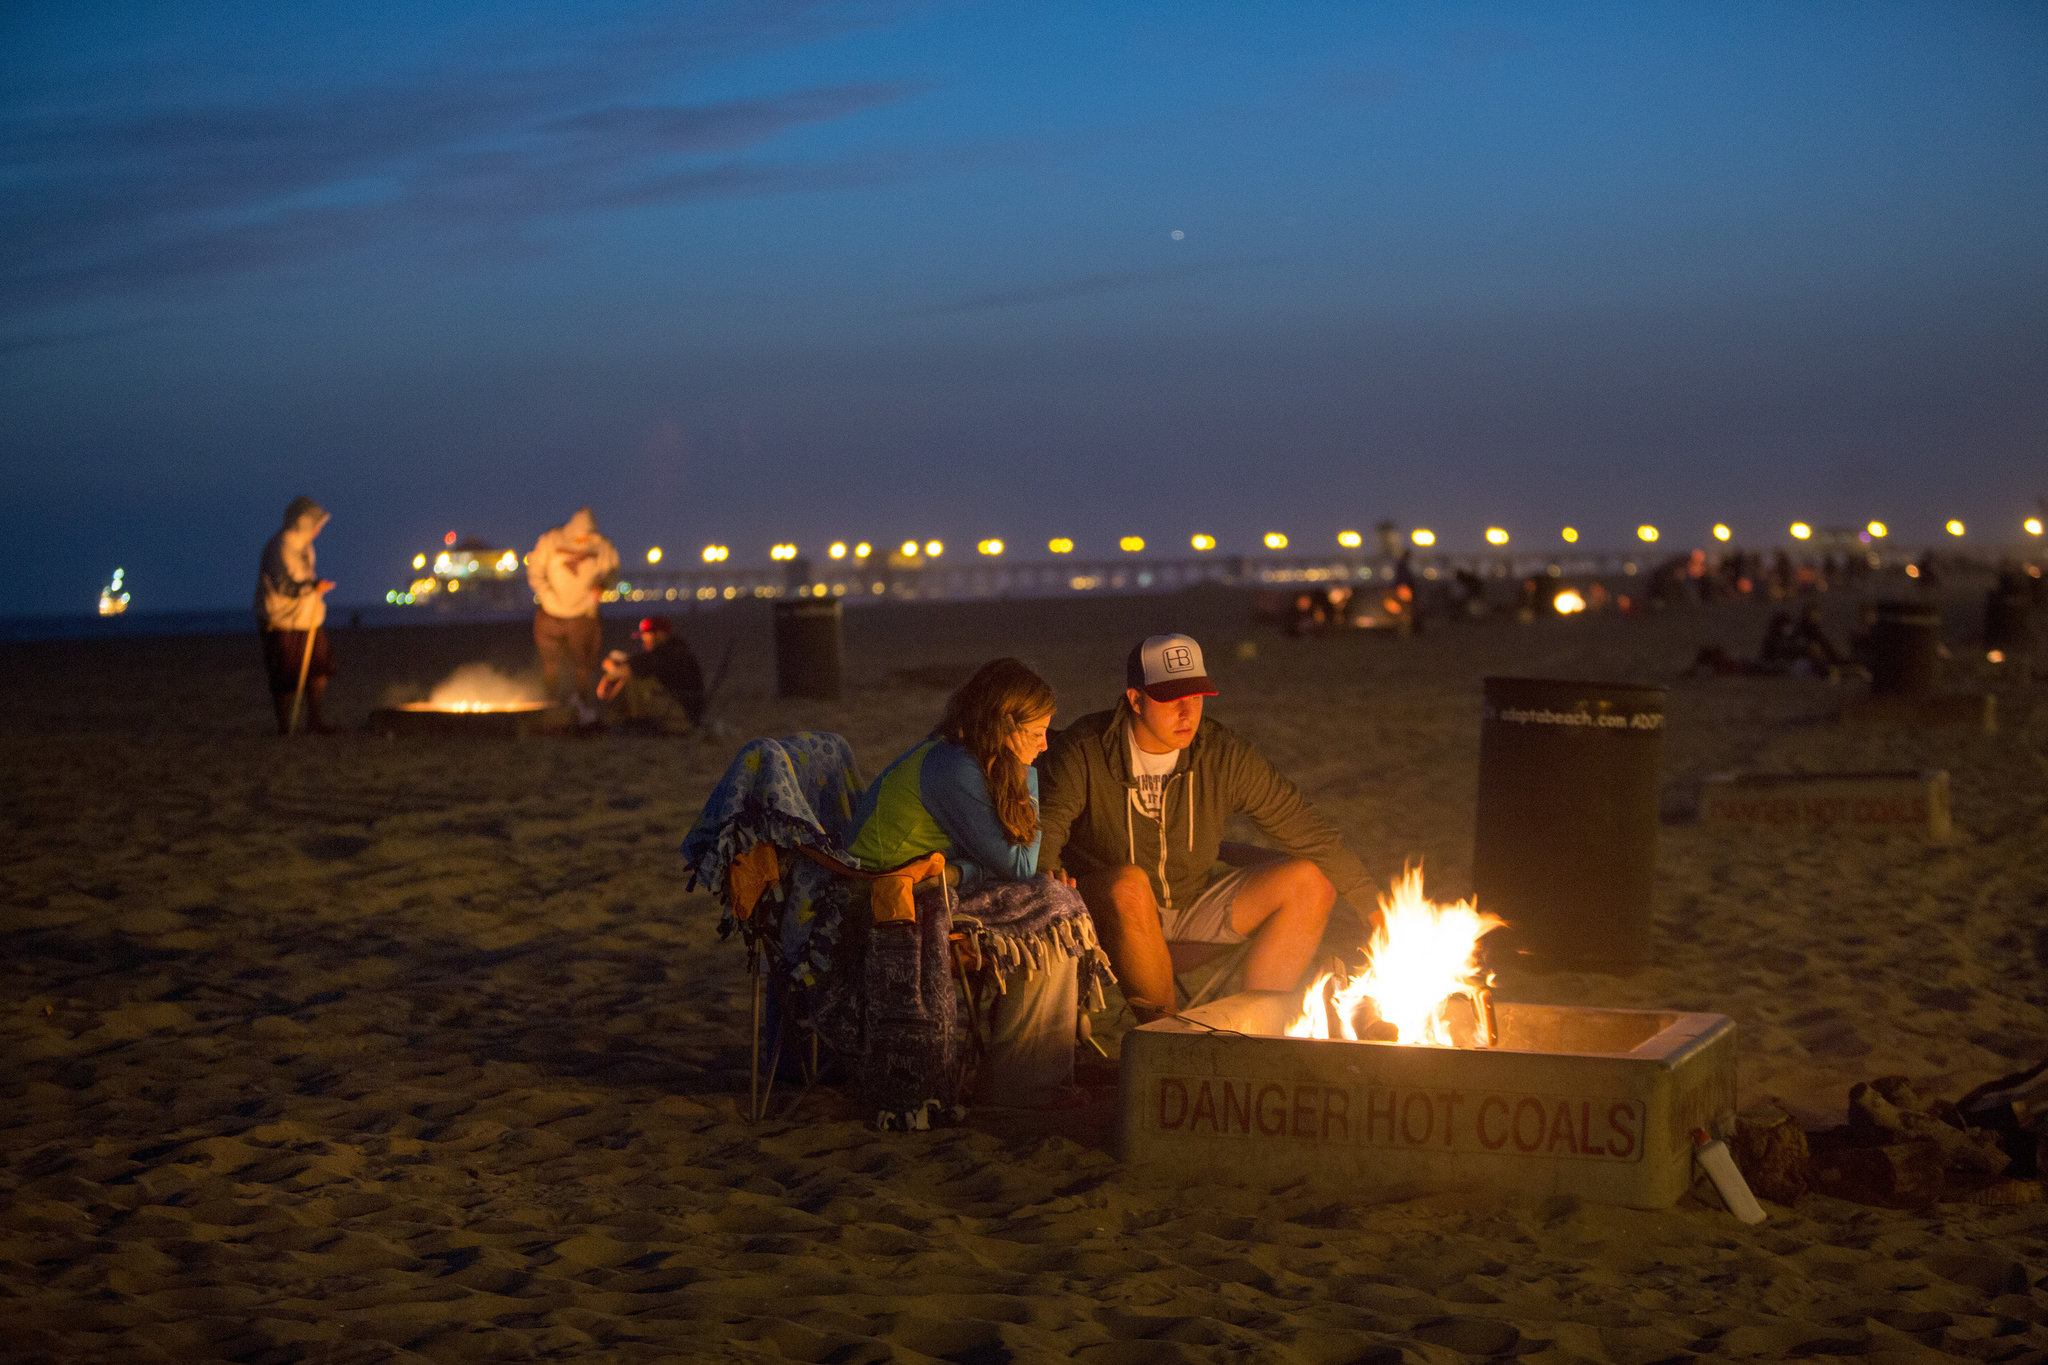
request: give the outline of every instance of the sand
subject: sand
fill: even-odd
[[[825,1093],[791,1119],[744,1125],[747,977],[706,896],[684,893],[675,846],[740,738],[810,726],[847,733],[870,775],[933,721],[949,684],[998,651],[1037,662],[1073,715],[1109,702],[1129,640],[1156,628],[1192,629],[1210,645],[1221,715],[1291,773],[1383,878],[1418,856],[1439,896],[1468,891],[1482,676],[1560,674],[1670,683],[1701,643],[1750,646],[1763,620],[1753,605],[1568,622],[1470,624],[1417,639],[1288,640],[1250,626],[1244,598],[1218,591],[1163,598],[869,610],[851,618],[845,704],[773,701],[765,617],[753,610],[685,620],[706,653],[740,638],[722,738],[407,742],[272,737],[252,638],[145,639],[0,647],[5,1011],[0,1037],[0,1328],[11,1360],[314,1360],[1298,1361],[1303,1362],[2048,1359],[2048,1205],[1897,1212],[1813,1196],[1746,1229],[1702,1191],[1659,1213],[1456,1192],[1373,1204],[1313,1183],[1258,1190],[1119,1167],[1109,1073],[1098,1067],[1088,1109],[1051,1115],[976,1113],[964,1127],[904,1137],[868,1132]],[[1508,998],[1719,1010],[1739,1022],[1744,1101],[1776,1097],[1811,1126],[1839,1121],[1850,1082],[1895,1071],[1948,1096],[2048,1054],[2048,706],[2024,667],[1993,668],[1960,646],[1948,682],[1999,693],[2002,732],[1844,728],[1832,719],[1845,691],[1817,681],[1672,682],[1652,966],[1633,975],[1509,976]],[[1698,778],[1719,768],[1948,768],[1958,840],[1732,837],[1682,820]],[[342,632],[335,711],[356,722],[393,687],[423,687],[467,661],[521,667],[531,645],[520,627],[444,625]],[[1959,599],[1951,638],[1973,638]]]

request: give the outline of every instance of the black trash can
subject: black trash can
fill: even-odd
[[[2009,657],[2020,658],[2030,654],[2035,644],[2033,624],[2033,593],[2016,574],[2009,582],[2005,578],[1987,595],[1985,623],[1985,648],[2001,651]]]
[[[773,613],[778,697],[840,700],[843,686],[843,618],[841,602],[835,598],[801,598],[776,600]]]
[[[1632,970],[1647,961],[1658,816],[1664,689],[1655,686],[1491,677],[1484,682],[1474,873],[1479,908],[1507,919],[1511,927],[1485,939],[1488,960],[1497,966],[1513,960],[1542,970]]]
[[[1871,695],[1922,697],[1934,692],[1940,641],[1940,616],[1932,605],[1906,601],[1885,601],[1877,604],[1877,614],[1869,635],[1869,664],[1872,676]]]

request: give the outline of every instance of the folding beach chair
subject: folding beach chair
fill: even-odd
[[[682,846],[693,887],[703,883],[722,903],[721,937],[738,932],[748,951],[752,1001],[749,1119],[765,1118],[792,1031],[803,1035],[794,1053],[803,1088],[790,1113],[817,1082],[822,1070],[820,1016],[832,1003],[834,976],[852,970],[840,943],[850,915],[866,915],[869,925],[918,925],[916,891],[936,886],[941,901],[926,914],[951,912],[950,868],[937,852],[894,869],[865,870],[843,846],[860,782],[849,745],[839,736],[806,731],[780,740],[756,740],[741,749]],[[976,1062],[987,1045],[980,1010],[989,993],[984,968],[966,935],[952,932],[948,919],[948,967],[968,1005],[969,1030],[963,1066]]]

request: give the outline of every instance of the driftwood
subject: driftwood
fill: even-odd
[[[1806,1135],[1784,1111],[1773,1106],[1761,1106],[1741,1112],[1730,1146],[1737,1164],[1757,1197],[1790,1206],[1806,1194],[1813,1184],[1811,1155]]]
[[[1845,1125],[1811,1136],[1813,1185],[1823,1193],[1859,1202],[1905,1208],[1923,1207],[1940,1199],[2009,1206],[2042,1201],[2045,1189],[2037,1179],[2037,1135],[2022,1124],[2035,1117],[2027,1101],[2011,1091],[1982,1086],[1960,1105],[1921,1096],[1904,1077],[1888,1076],[1857,1084],[1850,1089]]]
[[[1815,1172],[1820,1189],[1826,1193],[1858,1202],[1898,1208],[1920,1208],[1939,1200],[1946,1191],[1946,1176],[1940,1151],[1931,1143],[1917,1142],[1881,1147],[1842,1146],[1816,1155]]]

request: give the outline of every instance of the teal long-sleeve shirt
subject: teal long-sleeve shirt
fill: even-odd
[[[894,867],[936,850],[960,867],[963,886],[985,877],[1017,882],[1035,876],[1040,842],[1037,836],[1024,845],[1012,844],[996,812],[985,777],[971,754],[950,742],[930,738],[901,756],[864,792],[854,811],[854,836],[849,849],[868,870]],[[1027,782],[1035,806],[1038,798],[1038,773],[1027,766]]]

